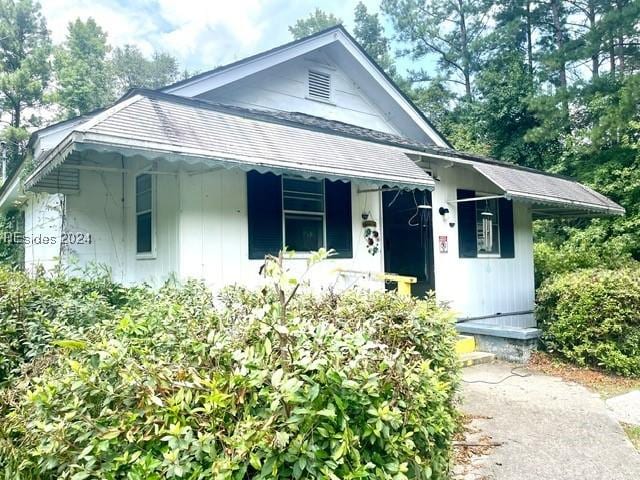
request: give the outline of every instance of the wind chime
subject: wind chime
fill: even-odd
[[[483,212],[481,212],[482,222],[482,236],[484,243],[484,248],[486,252],[490,252],[493,248],[493,214],[490,210],[488,205],[488,201],[485,200],[485,208]]]

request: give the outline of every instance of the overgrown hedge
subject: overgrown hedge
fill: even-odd
[[[307,478],[354,479],[447,478],[450,444],[456,421],[453,399],[458,377],[454,348],[456,336],[450,313],[438,307],[433,300],[418,301],[384,293],[313,296],[297,295],[286,304],[281,290],[252,292],[237,288],[227,289],[216,301],[201,284],[190,283],[182,287],[167,286],[158,292],[140,289],[129,296],[125,290],[116,302],[99,292],[83,296],[70,339],[41,350],[0,393],[0,477],[15,479],[158,479],[175,477],[192,479]],[[36,315],[45,323],[60,316],[59,308]],[[275,285],[292,285],[296,282],[278,274]],[[47,290],[41,280],[26,289]],[[27,294],[28,298],[49,298],[48,294]],[[72,288],[83,291],[80,280]]]
[[[557,352],[580,365],[590,365],[623,375],[640,375],[640,268],[622,268],[615,270],[589,269],[555,276],[545,282],[538,291],[537,317],[543,329],[543,342],[548,350]]]

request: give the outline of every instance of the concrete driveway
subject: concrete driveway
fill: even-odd
[[[484,456],[474,458],[471,465],[455,467],[455,478],[468,479],[525,480],[640,480],[640,455],[633,447],[601,398],[580,385],[566,382],[556,377],[535,374],[525,377],[511,377],[497,384],[481,383],[498,381],[512,374],[513,366],[503,363],[492,363],[464,369],[463,404],[462,410],[473,418],[472,425],[484,442],[489,441],[501,443]],[[521,375],[530,373],[525,370],[518,369],[513,372]]]

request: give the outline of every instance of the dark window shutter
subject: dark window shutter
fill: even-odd
[[[325,198],[326,230],[327,248],[335,249],[336,253],[335,258],[353,258],[352,221],[351,183],[338,181],[333,182],[325,180]]]
[[[513,206],[512,201],[502,198],[499,201],[499,219],[500,241],[500,250],[502,258],[515,258],[514,236]]]
[[[476,206],[475,202],[463,202],[457,204],[459,255],[460,258],[477,258]],[[457,189],[457,200],[475,197],[475,191],[467,190]]]
[[[269,173],[262,174],[251,170],[247,175],[247,199],[248,221],[249,259],[263,259],[268,254],[277,255],[282,247],[283,242],[282,203],[282,177]]]

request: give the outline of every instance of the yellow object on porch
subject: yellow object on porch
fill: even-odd
[[[334,271],[339,274],[350,275],[364,275],[376,280],[388,282],[396,282],[398,286],[396,291],[401,295],[411,296],[411,284],[417,283],[417,277],[407,276],[390,273],[372,272],[356,270],[351,270],[338,268]]]
[[[475,340],[473,336],[469,336],[459,335],[455,347],[457,355],[461,355],[471,353],[475,351]]]

